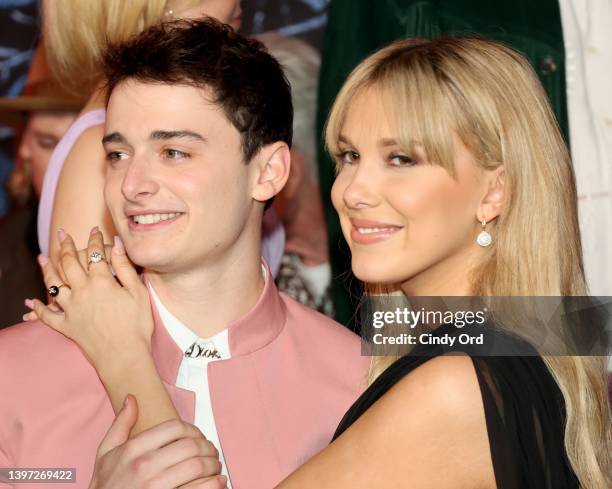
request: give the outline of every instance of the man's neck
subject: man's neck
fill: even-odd
[[[162,273],[147,271],[147,277],[163,305],[184,324],[200,337],[205,338],[211,337],[223,330],[232,322],[246,315],[256,304],[263,290],[264,282],[261,270],[261,263],[258,255],[249,260],[219,263],[186,273]]]

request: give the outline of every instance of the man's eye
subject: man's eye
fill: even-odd
[[[106,160],[110,162],[114,162],[126,159],[128,157],[125,153],[117,151],[111,151],[106,154]]]
[[[398,154],[393,154],[395,155],[390,155],[389,160],[391,165],[398,167],[407,167],[412,166],[416,163],[415,159],[406,155]]]
[[[169,159],[177,160],[178,159],[189,158],[190,154],[187,153],[179,150],[173,149],[165,149],[164,152],[164,156]]]
[[[359,159],[359,155],[357,152],[350,150],[342,151],[336,153],[335,157],[338,163],[343,164],[351,164],[356,163]]]

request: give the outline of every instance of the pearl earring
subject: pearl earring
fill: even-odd
[[[173,17],[173,13],[174,13],[172,9],[168,9],[164,14],[164,17],[167,19],[172,19]]]
[[[485,230],[486,224],[486,220],[483,219],[481,225],[482,223],[482,230],[479,234],[476,239],[476,242],[482,247],[488,247],[492,242],[492,235]]]

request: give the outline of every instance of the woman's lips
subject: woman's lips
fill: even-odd
[[[351,239],[354,243],[361,244],[372,244],[387,240],[401,230],[403,227],[380,222],[360,220],[351,220]]]

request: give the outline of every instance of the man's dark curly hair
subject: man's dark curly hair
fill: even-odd
[[[103,62],[109,96],[117,85],[127,80],[191,86],[211,90],[216,104],[223,109],[226,116],[241,135],[244,161],[248,163],[263,146],[278,141],[284,141],[291,147],[293,112],[290,87],[279,64],[259,41],[247,38],[235,32],[228,26],[212,18],[200,20],[178,20],[153,26],[125,42],[107,47]]]

